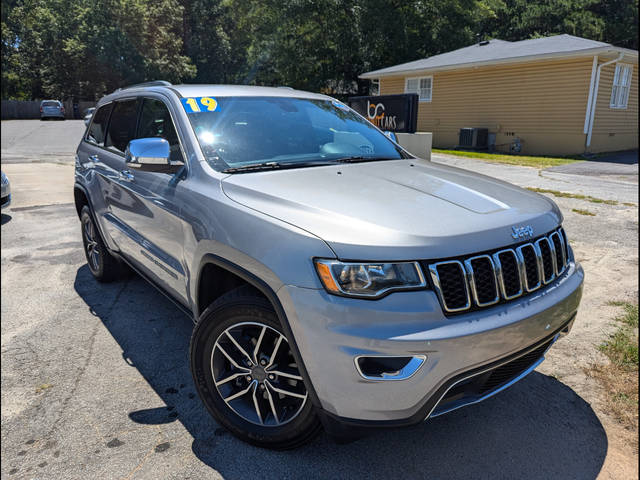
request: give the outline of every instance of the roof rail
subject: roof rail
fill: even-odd
[[[164,80],[157,80],[153,81],[150,81],[121,87],[115,90],[116,92],[121,90],[141,87],[154,86],[169,86],[173,85],[169,82]]]

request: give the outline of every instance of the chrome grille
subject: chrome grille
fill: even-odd
[[[441,301],[443,302],[445,310],[449,312],[455,312],[469,309],[471,305],[469,295],[469,291],[465,277],[465,271],[461,262],[455,260],[451,261],[439,262],[429,266],[431,276],[436,288],[441,294]]]
[[[520,263],[514,250],[510,249],[506,249],[497,252],[493,254],[494,263],[496,276],[498,281],[502,298],[508,300],[522,295],[522,284]]]
[[[541,270],[543,272],[542,279],[544,284],[547,284],[554,280],[556,275],[555,258],[555,253],[553,250],[552,244],[547,237],[543,237],[535,242],[535,247],[539,250],[537,251],[539,262],[541,258],[542,267]]]
[[[498,288],[493,261],[487,254],[466,259],[464,263],[468,282],[469,283],[473,299],[476,305],[481,306],[486,306],[499,302]]]
[[[569,262],[568,245],[564,231],[560,228],[531,242],[521,244],[514,248],[507,248],[472,256],[434,262],[426,262],[432,282],[446,314],[459,313],[508,301],[534,291],[551,282],[564,272]]]
[[[540,287],[541,283],[541,261],[539,261],[538,251],[533,244],[528,243],[516,248],[516,252],[521,260],[521,277],[527,292],[533,291]]]

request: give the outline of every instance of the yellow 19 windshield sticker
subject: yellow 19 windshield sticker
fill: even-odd
[[[220,111],[220,107],[216,99],[211,97],[192,97],[180,99],[187,114],[190,114],[204,112],[213,112]]]

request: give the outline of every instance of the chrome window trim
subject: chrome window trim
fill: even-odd
[[[471,289],[471,293],[474,301],[477,306],[482,307],[492,305],[498,302],[500,298],[498,286],[498,282],[496,278],[496,270],[492,258],[488,255],[479,255],[466,259],[464,262],[466,277]],[[478,297],[474,269],[472,263],[475,260],[482,259],[486,258],[490,263],[494,281],[496,295],[492,301],[481,303]]]
[[[531,292],[537,290],[542,284],[541,278],[542,270],[540,263],[541,263],[541,258],[538,251],[533,243],[529,242],[520,246],[516,248],[516,254],[518,258],[521,268],[521,283],[524,287],[527,292]],[[530,286],[528,280],[526,273],[526,265],[522,251],[526,247],[531,247],[533,250],[536,257],[536,265],[538,276],[538,283],[534,286]]]
[[[521,273],[523,270],[523,266],[516,252],[512,249],[503,249],[493,254],[493,262],[494,264],[496,277],[498,281],[499,288],[503,298],[506,300],[510,300],[521,296],[523,292],[523,286]],[[518,270],[517,275],[519,283],[519,289],[517,293],[509,297],[506,292],[506,287],[504,283],[504,279],[502,267],[502,264],[499,257],[502,254],[511,254],[516,262],[516,267]]]
[[[534,245],[535,245],[537,256],[538,254],[540,268],[543,273],[541,280],[544,285],[551,283],[556,277],[556,262],[555,249],[551,241],[545,236],[537,240]],[[543,259],[540,247],[540,245],[543,241],[546,242],[550,250],[550,253],[552,265],[552,270],[550,278],[546,281],[546,272],[545,272]]]
[[[458,312],[467,310],[471,307],[471,303],[468,284],[467,285],[465,268],[461,262],[457,260],[449,260],[434,263],[429,265],[429,269],[432,281],[437,294],[441,301],[444,309],[448,312]],[[461,271],[467,301],[465,306],[451,309],[447,305],[440,285],[439,274],[437,270],[438,266],[445,264],[457,264]]]

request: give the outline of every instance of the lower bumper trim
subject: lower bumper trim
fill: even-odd
[[[525,377],[544,361],[544,356],[548,350],[558,338],[561,334],[556,334],[548,344],[544,344],[540,347],[529,352],[500,366],[465,377],[459,380],[448,389],[430,413],[425,419],[436,417],[463,407],[481,402],[491,397],[513,385]],[[516,362],[521,358],[531,355],[532,352],[535,355],[527,362],[528,366],[511,378],[492,387],[486,385],[486,381],[491,381],[491,374],[505,367]],[[480,387],[482,393],[475,393],[469,392],[461,397],[447,401],[447,395],[454,390],[460,385],[464,386],[467,381],[470,386],[476,383],[476,388]],[[487,377],[484,382],[474,382],[473,379],[482,379],[482,377]],[[537,355],[539,350],[543,350],[540,356]]]
[[[533,371],[544,359],[544,355],[553,343],[560,337],[560,333],[569,329],[575,318],[575,313],[562,326],[545,338],[516,353],[487,365],[460,374],[448,380],[429,398],[425,402],[415,414],[408,418],[397,420],[374,421],[340,417],[320,409],[316,411],[325,429],[330,436],[345,441],[355,440],[381,428],[391,428],[409,426],[421,423],[431,417],[435,417],[459,408],[485,400],[513,385]],[[445,409],[443,401],[448,392],[466,380],[482,377],[515,362],[522,357],[538,352],[534,359],[523,368],[505,381],[489,389],[483,391],[480,386],[479,394],[474,398],[467,397],[459,404],[450,403]],[[437,407],[443,408],[441,412]]]

